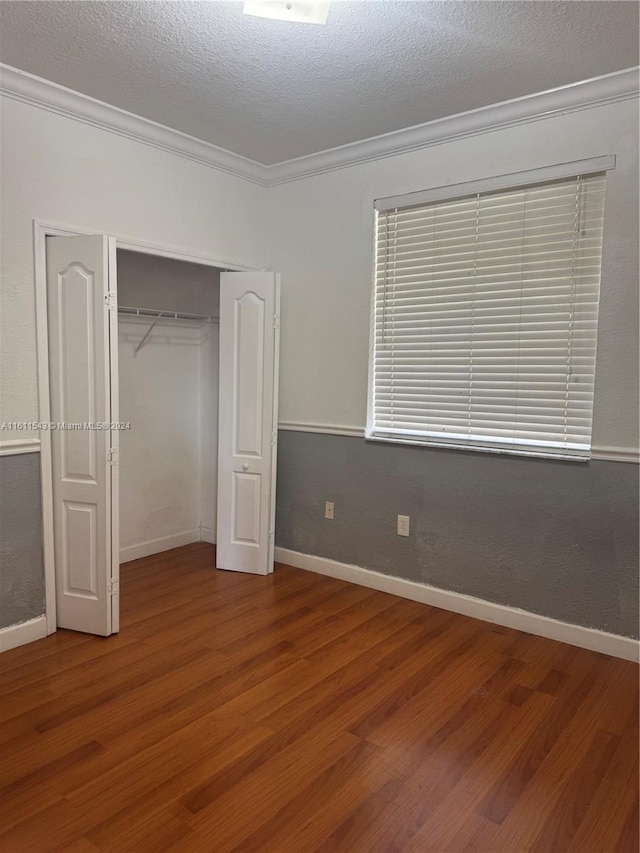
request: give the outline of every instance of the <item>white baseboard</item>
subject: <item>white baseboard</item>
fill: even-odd
[[[201,525],[200,530],[200,540],[212,544],[216,544],[216,530]]]
[[[200,528],[199,528],[144,542],[120,549],[120,563],[124,563],[185,545],[200,541]]]
[[[274,559],[292,566],[343,580],[489,622],[632,661],[640,660],[640,642],[631,638],[565,622],[516,608],[498,604],[471,596],[383,574],[379,572],[313,555],[309,555],[276,546]]]
[[[0,629],[0,653],[8,650],[43,638],[47,636],[47,631],[46,616],[42,615],[33,619]]]

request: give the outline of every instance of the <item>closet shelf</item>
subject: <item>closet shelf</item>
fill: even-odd
[[[118,313],[144,317],[181,320],[188,320],[212,323],[219,323],[219,317],[196,313],[177,312],[155,309],[143,308],[124,306],[118,306]]]
[[[141,308],[126,306],[118,306],[118,313],[132,316],[145,317],[153,320],[150,326],[141,340],[134,349],[134,358],[146,344],[153,329],[160,320],[183,320],[200,322],[204,324],[209,323],[219,323],[219,317],[193,313],[165,311],[156,309]]]

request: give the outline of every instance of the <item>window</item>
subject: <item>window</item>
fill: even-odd
[[[377,202],[375,286],[373,313],[371,378],[367,438],[537,455],[587,458],[590,452],[606,169],[613,157],[589,162],[602,168],[595,174],[578,174],[507,189],[498,178],[498,187],[464,194],[446,187],[448,198],[432,200],[435,191]]]

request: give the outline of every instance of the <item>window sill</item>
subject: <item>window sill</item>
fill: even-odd
[[[540,458],[551,460],[578,462],[589,462],[591,458],[590,450],[555,451],[541,447],[534,447],[528,448],[520,446],[515,447],[497,446],[493,447],[484,445],[451,441],[441,441],[430,439],[421,439],[408,436],[397,437],[371,432],[367,430],[364,437],[367,441],[408,446],[485,453],[496,455],[503,455]]]

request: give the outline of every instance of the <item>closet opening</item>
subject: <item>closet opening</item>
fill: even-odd
[[[117,249],[119,402],[119,420],[123,427],[119,435],[120,543],[120,564],[197,541],[216,542],[218,456],[218,404],[220,280],[222,269],[141,253]]]

